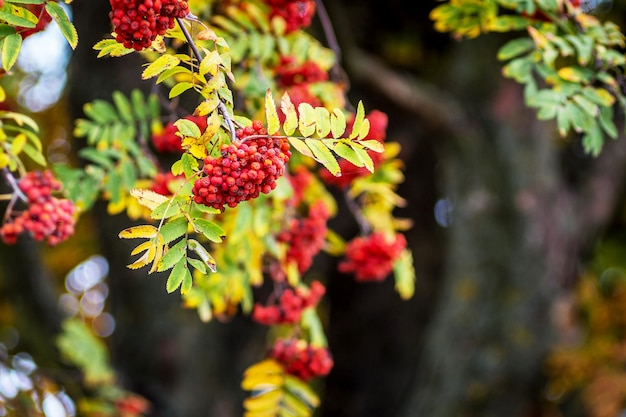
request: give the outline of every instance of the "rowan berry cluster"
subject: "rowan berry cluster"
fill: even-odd
[[[327,185],[332,185],[341,188],[346,188],[356,179],[370,174],[370,171],[363,167],[359,167],[344,159],[338,159],[342,175],[338,177],[329,172],[326,168],[322,167],[319,172],[322,179]],[[384,142],[386,135],[386,131],[388,119],[386,114],[375,109],[366,116],[370,124],[370,129],[367,135],[363,139],[372,139]],[[368,153],[372,160],[375,168],[385,159],[383,153],[375,152],[368,149]],[[351,132],[354,119],[353,117],[349,122],[344,136],[348,136]]]
[[[151,141],[156,151],[163,153],[183,153],[182,144],[182,138],[177,135],[178,129],[174,124],[174,122],[170,122],[161,130],[153,133],[151,137]],[[196,124],[202,133],[206,129],[207,125],[206,117],[192,116],[187,116],[186,119]]]
[[[390,237],[381,232],[376,232],[364,237],[358,237],[349,242],[346,248],[345,259],[339,263],[338,268],[340,272],[349,273],[354,273],[356,280],[361,282],[372,281],[383,281],[393,269],[393,264],[398,258],[407,245],[406,237],[398,232],[395,236]]]
[[[277,241],[287,244],[286,263],[295,262],[298,267],[298,271],[302,273],[309,269],[315,256],[319,253],[325,242],[325,238],[327,231],[327,222],[330,216],[330,212],[325,202],[320,199],[309,206],[307,217],[295,217],[291,220],[288,228],[280,232],[277,236]],[[284,272],[278,272],[274,274],[274,280],[280,280],[284,279]]]
[[[19,182],[19,188],[27,198],[29,204],[28,208],[12,220],[4,223],[0,229],[0,238],[7,244],[14,244],[21,233],[28,232],[36,241],[41,241],[47,238],[48,245],[53,246],[65,240],[74,233],[74,226],[75,222],[74,215],[76,208],[70,200],[53,197],[52,192],[61,190],[61,184],[50,171],[33,171],[26,174]]]
[[[305,83],[309,83],[320,82],[328,80],[328,73],[318,66],[319,65],[313,61],[307,61],[301,64],[296,64],[294,56],[281,56],[279,65],[275,67],[275,76],[279,87],[285,88]]]
[[[37,17],[38,21],[35,27],[29,28],[18,26],[14,27],[19,35],[24,39],[34,34],[44,30],[47,26],[52,20],[52,18],[46,10],[45,8],[45,4],[27,4],[23,6]]]
[[[189,13],[189,8],[186,0],[110,0],[112,10],[109,15],[114,30],[116,34],[116,41],[122,44],[127,48],[139,51],[149,47],[158,35],[163,35],[169,29],[175,27],[175,18],[185,18]]]
[[[192,189],[195,202],[221,210],[226,206],[234,207],[241,202],[258,197],[262,193],[267,194],[276,187],[276,180],[285,173],[285,167],[291,155],[289,144],[284,140],[267,137],[267,131],[261,122],[257,120],[250,126],[236,130],[238,140],[221,147],[221,156],[216,158],[211,156],[205,158],[202,172],[204,176],[196,180]]]
[[[271,7],[271,17],[278,16],[282,17],[286,23],[286,32],[288,33],[310,26],[312,18],[315,13],[315,0],[267,0],[267,2]]]
[[[303,380],[307,381],[313,378],[324,376],[328,374],[334,365],[334,362],[328,348],[312,346],[302,339],[288,338],[290,339],[277,339],[269,352],[269,356],[282,364],[285,368],[286,373],[296,376]]]
[[[253,310],[252,317],[258,323],[270,326],[278,324],[291,324],[298,323],[301,318],[303,310],[309,307],[313,307],[317,305],[325,292],[325,287],[318,281],[314,281],[309,289],[302,287],[292,288],[288,288],[284,290],[278,299],[278,303],[271,305],[263,305],[256,303]]]

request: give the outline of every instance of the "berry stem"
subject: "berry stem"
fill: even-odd
[[[176,19],[179,25],[199,65],[202,60],[202,56],[193,39],[190,33],[184,24],[183,19],[179,18]],[[218,108],[224,119],[230,131],[231,135],[231,140],[234,141],[236,140],[235,128],[233,122],[228,113],[226,107],[221,99],[219,100]]]
[[[19,198],[27,203],[28,199],[24,193],[20,189],[16,179],[13,175],[7,168],[3,168],[2,171],[3,176],[7,184],[12,188],[13,192],[13,199]]]

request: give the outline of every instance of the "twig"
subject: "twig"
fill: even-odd
[[[6,182],[11,188],[13,191],[10,198],[7,208],[3,217],[3,222],[6,222],[10,216],[13,210],[13,208],[18,199],[20,199],[26,202],[29,200],[24,193],[20,189],[16,179],[13,175],[7,168],[3,168],[2,171],[3,176]]]
[[[371,231],[371,227],[364,215],[361,209],[358,205],[355,200],[350,197],[347,192],[344,192],[344,198],[349,209],[355,218],[359,226],[362,235],[368,235]]]
[[[198,63],[202,62],[202,56],[194,41],[191,35],[185,26],[183,20],[180,18],[176,18],[177,21]],[[220,99],[218,106],[218,108],[224,119],[231,134],[231,140],[236,141],[236,137],[235,130],[232,119],[228,113],[227,109],[222,100]],[[209,75],[209,79],[211,78]]]
[[[331,21],[322,0],[316,0],[317,15],[321,24],[327,42],[329,47],[333,52],[336,58],[336,61],[331,70],[333,79],[345,81],[347,79],[341,67],[341,50]]]

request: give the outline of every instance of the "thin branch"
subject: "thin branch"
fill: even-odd
[[[198,63],[201,63],[202,59],[202,56],[186,26],[185,26],[182,18],[176,18],[177,21]],[[221,99],[219,100],[218,108],[224,119],[230,131],[231,135],[231,140],[236,142],[236,137],[234,125],[225,105]]]
[[[365,53],[354,50],[345,59],[351,78],[366,84],[373,88],[400,107],[420,118],[421,122],[428,125],[433,129],[451,133],[454,137],[464,137],[468,135],[468,130],[473,124],[466,115],[460,104],[446,93],[430,85],[425,84],[401,75],[385,65],[379,60]]]
[[[341,66],[342,54],[332,23],[322,0],[316,0],[316,5],[317,15],[323,30],[328,46],[333,52],[336,58],[336,61],[331,70],[331,75],[333,79],[347,83],[347,78]]]

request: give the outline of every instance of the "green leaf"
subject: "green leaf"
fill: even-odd
[[[182,239],[166,251],[159,262],[157,267],[157,271],[160,272],[165,271],[173,267],[178,263],[183,263],[187,261],[180,262],[183,258],[186,253],[187,247],[187,239]]]
[[[180,213],[181,209],[180,204],[172,199],[162,203],[158,206],[151,212],[150,217],[154,219],[166,219],[174,216]]]
[[[184,118],[176,121],[174,125],[183,136],[188,137],[199,138],[202,133],[197,125],[192,121]]]
[[[188,82],[181,82],[177,84],[170,90],[169,95],[170,99],[178,96],[188,90],[194,87],[194,83]]]
[[[306,139],[305,142],[310,149],[313,153],[315,159],[322,164],[335,176],[341,176],[341,170],[339,165],[335,157],[322,140],[312,139]]]
[[[48,13],[54,20],[57,24],[61,32],[73,50],[76,48],[78,41],[78,35],[76,30],[62,6],[56,2],[52,1],[48,1],[45,5],[45,8]]]
[[[294,148],[300,153],[308,157],[314,158],[315,160],[315,157],[312,152],[309,148],[304,142],[304,141],[298,138],[294,138],[290,137],[288,139],[291,145]]]
[[[189,269],[188,269],[186,260],[181,259],[174,267],[168,277],[166,285],[167,292],[170,293],[174,292],[185,280],[191,280],[191,275]]]
[[[330,112],[326,108],[322,107],[315,108],[316,120],[316,133],[317,137],[323,138],[327,136],[331,130],[330,117]]]
[[[47,162],[44,155],[36,148],[31,145],[32,144],[26,143],[28,144],[24,145],[23,152],[32,160],[39,165],[43,166],[44,168],[47,164]]]
[[[618,136],[618,131],[616,126],[614,122],[613,116],[614,112],[612,107],[601,107],[599,121],[601,128],[605,131],[607,135],[613,139],[616,139]]]
[[[181,166],[186,178],[190,178],[195,175],[199,168],[198,160],[190,154],[184,153],[181,158],[180,163],[181,161]]]
[[[333,150],[337,155],[350,162],[354,165],[358,167],[363,167],[364,163],[359,156],[352,147],[349,146],[342,142],[338,142],[333,148]]]
[[[184,235],[188,230],[188,222],[186,217],[183,216],[172,220],[168,222],[162,226],[159,232],[163,239],[163,243],[167,244],[171,242]]]
[[[164,54],[148,65],[142,73],[142,79],[146,80],[147,79],[154,77],[169,69],[177,66],[180,62],[180,58],[173,55],[168,54]]]
[[[336,108],[331,115],[331,133],[333,138],[341,138],[346,130],[346,119],[344,113],[340,109]]]
[[[131,104],[129,100],[122,92],[118,91],[114,91],[112,94],[112,98],[115,105],[117,109],[117,112],[122,119],[128,122],[133,121],[133,114]]]
[[[187,260],[190,265],[192,266],[201,273],[205,275],[206,275],[208,271],[205,263],[197,259],[192,258],[188,258]]]
[[[353,139],[360,135],[361,125],[365,119],[364,107],[363,106],[362,101],[359,101],[355,117],[353,124],[352,130],[349,136],[349,139]]]
[[[557,72],[560,78],[567,81],[578,83],[585,83],[589,81],[594,74],[594,73],[591,69],[575,66],[566,67],[560,68]]]
[[[303,137],[311,137],[315,133],[316,129],[316,114],[314,108],[308,103],[304,102],[299,104],[298,109],[299,118],[298,123],[298,128]]]
[[[14,33],[5,37],[2,43],[2,65],[5,70],[8,71],[12,68],[16,61],[21,50],[22,42],[22,38],[18,33]]]
[[[529,52],[535,48],[535,45],[531,38],[527,37],[520,38],[514,39],[505,44],[498,50],[497,57],[499,60],[503,61],[511,59],[525,53]]]
[[[115,163],[112,161],[103,153],[94,148],[86,147],[79,150],[78,155],[81,157],[108,169],[113,169]]]
[[[215,223],[205,219],[201,218],[193,218],[193,223],[194,229],[203,234],[209,240],[217,243],[221,242],[225,236],[225,232],[220,226]]]
[[[216,268],[216,262],[214,258],[210,254],[199,242],[194,239],[188,239],[188,249],[194,251],[199,256],[202,261],[211,271],[215,273],[217,269]]]

